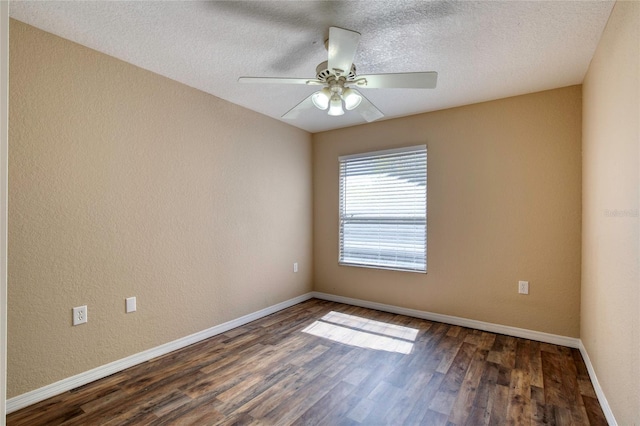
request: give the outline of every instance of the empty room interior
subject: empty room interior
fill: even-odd
[[[640,425],[640,1],[562,2],[407,1],[377,2],[2,2],[2,220],[2,368],[0,416],[7,424],[584,424]]]

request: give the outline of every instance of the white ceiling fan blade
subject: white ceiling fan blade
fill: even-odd
[[[345,76],[349,74],[360,38],[360,34],[356,32],[335,27],[330,27],[329,32],[328,55],[328,69],[335,72],[336,74]]]
[[[365,97],[361,93],[356,90],[352,89],[359,95],[363,98],[357,108],[355,108],[362,116],[367,122],[371,122],[380,119],[385,115],[379,110]]]
[[[431,89],[436,87],[437,81],[437,72],[416,72],[412,73],[398,73],[382,74],[358,75],[355,81],[357,86],[361,88],[412,88]]]
[[[320,81],[312,78],[303,79],[305,78],[288,78],[266,77],[240,77],[237,82],[244,83],[251,83],[274,84],[290,84],[311,85],[324,84]]]
[[[282,118],[287,119],[295,119],[302,113],[307,110],[315,108],[315,107],[312,101],[312,97],[315,93],[312,94],[295,106],[282,116]]]

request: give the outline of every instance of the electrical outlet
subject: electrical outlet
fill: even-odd
[[[529,294],[529,282],[527,281],[520,281],[518,282],[519,288],[519,293],[522,294]]]
[[[298,264],[296,261],[293,265],[293,272],[296,273],[298,272]]]
[[[73,308],[73,324],[74,326],[82,324],[87,322],[88,318],[87,317],[87,306],[85,305],[83,306]]]
[[[125,306],[126,313],[130,313],[135,312],[137,308],[136,305],[136,297],[130,297],[125,299],[126,301],[126,308]]]

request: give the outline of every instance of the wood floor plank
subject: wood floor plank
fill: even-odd
[[[489,351],[494,344],[497,337],[497,335],[493,333],[483,332],[481,334],[481,339],[478,348],[480,350],[484,350]]]
[[[157,424],[162,426],[203,425],[211,425],[218,424],[230,418],[223,415],[217,409],[213,399],[203,398],[194,400],[163,416],[159,420]]]
[[[352,394],[353,385],[343,382],[335,387],[328,395],[334,392],[336,393],[333,399],[334,402],[330,402],[323,416],[321,415],[318,419],[314,419],[314,422],[319,425],[354,425],[357,423],[347,417],[349,413],[358,402],[359,398]],[[339,387],[344,385],[345,389]]]
[[[578,378],[578,384],[580,392],[584,400],[584,396],[590,397],[593,398],[597,398],[595,391],[591,382],[589,379],[584,379],[580,378],[579,380]]]
[[[588,424],[589,422],[588,417],[580,390],[577,368],[572,354],[568,354],[562,357],[562,371],[563,393],[567,395],[568,404],[571,411],[572,421],[577,424]]]
[[[607,425],[579,350],[322,300],[312,299],[245,325],[38,403],[6,416],[8,425],[259,425],[425,425],[470,426],[516,424],[553,425],[574,424]]]
[[[561,426],[568,426],[574,424],[572,418],[570,409],[568,408],[558,406],[554,406],[554,409],[556,421],[556,425]]]
[[[420,423],[420,424],[438,426],[446,426],[448,423],[448,416],[445,414],[431,410],[428,410]]]
[[[508,396],[509,390],[508,386],[504,386],[497,384],[493,389],[493,393],[490,398],[490,408],[491,414],[489,424],[492,425],[498,426],[506,424],[506,417],[508,410]]]
[[[80,405],[80,407],[84,413],[89,413],[97,410],[103,407],[111,405],[115,403],[128,397],[127,393],[120,389],[116,389],[116,390],[105,395],[91,400],[91,401],[84,404]]]
[[[516,369],[512,370],[510,387],[508,397],[507,424],[519,425],[529,423],[532,417],[531,400],[531,391],[529,374],[528,370]]]
[[[457,397],[467,370],[471,362],[475,347],[464,342],[461,347],[447,372],[443,381],[438,391],[432,401],[429,407],[432,410],[449,416],[453,405]]]
[[[516,358],[516,350],[518,339],[514,337],[508,336],[502,336],[505,340],[503,344],[501,360],[501,364],[506,368],[511,369],[515,368]]]
[[[486,367],[486,361],[487,352],[475,350],[472,360],[467,370],[450,413],[449,417],[449,421],[455,424],[460,425],[465,424],[471,412],[477,393],[478,388],[484,371]]]
[[[544,383],[545,398],[546,404],[557,407],[568,408],[569,406],[568,398],[563,393],[562,374],[561,365],[562,367],[561,356],[557,353],[546,351],[541,351],[542,357],[542,363]]]
[[[493,390],[497,383],[499,368],[496,364],[487,362],[485,363],[481,379],[477,389],[475,398],[472,406],[484,409],[489,407],[489,403]]]
[[[541,388],[544,386],[543,381],[542,363],[541,359],[540,344],[541,343],[533,341],[529,341],[529,371],[531,383],[531,386],[535,386]]]
[[[469,415],[466,420],[464,424],[466,426],[485,426],[489,424],[490,418],[490,412],[485,408],[474,406],[472,406]]]
[[[531,425],[544,425],[551,424],[555,423],[555,418],[549,419],[550,411],[544,410],[546,406],[544,396],[544,390],[537,386],[531,385]]]
[[[293,404],[295,400],[299,397],[302,388],[308,386],[316,378],[312,379],[299,372],[295,372],[273,386],[263,387],[260,392],[255,393],[257,397],[251,399],[249,404],[246,398],[239,400],[245,404],[237,411],[248,411],[251,416],[257,419],[260,419],[267,416],[277,418],[281,415],[277,410],[282,407],[282,402],[287,401]],[[327,378],[327,384],[333,381]]]
[[[426,376],[424,382],[422,382],[427,384],[422,389],[416,388],[410,393],[415,399],[413,406],[410,412],[406,415],[405,420],[407,424],[419,424],[427,414],[431,402],[438,391],[444,379],[444,375],[440,373],[435,372],[429,376]]]
[[[246,392],[238,395],[235,400],[246,405],[247,401],[252,400],[266,392],[270,391],[275,386],[295,374],[295,367],[287,364],[282,366],[279,368],[275,368],[270,372],[260,381],[248,388]]]
[[[376,402],[366,398],[359,398],[358,401],[348,413],[347,417],[357,423],[363,423],[366,418],[370,412],[375,408]]]
[[[594,425],[608,425],[604,413],[597,399],[587,396],[583,396],[585,407],[589,421],[589,424]]]
[[[157,421],[158,419],[154,412],[162,409],[168,406],[170,411],[176,407],[186,403],[190,400],[181,392],[175,390],[169,391],[164,388],[156,388],[153,392],[141,393],[123,400],[121,400],[116,403],[104,406],[99,409],[74,418],[64,424],[67,425],[85,425],[89,424],[114,425],[122,424],[135,420],[140,423]]]
[[[466,333],[465,331],[461,337],[460,332],[460,327],[455,327],[455,333],[451,333],[451,329],[447,332],[446,336],[439,347],[442,352],[442,357],[435,371],[445,374],[448,372],[460,348],[464,343]]]
[[[377,387],[371,393],[368,398],[376,403],[371,411],[364,421],[365,424],[369,424],[384,423],[385,418],[391,417],[390,411],[395,407],[399,405],[404,393],[403,390],[385,381],[381,381]]]
[[[317,401],[292,423],[294,425],[312,425],[333,424],[324,421],[334,415],[333,411],[338,409],[341,402],[352,394],[354,386],[348,383],[341,381],[321,398]],[[346,406],[340,411],[341,417],[346,417]],[[271,420],[274,424],[279,420],[273,417]]]
[[[296,394],[294,400],[281,400],[279,405],[268,414],[273,419],[277,418],[279,424],[291,424],[296,421],[299,417],[313,406],[318,401],[328,393],[332,392],[334,387],[339,383],[327,376],[321,375],[315,380],[311,381],[308,385],[301,388],[299,393]]]

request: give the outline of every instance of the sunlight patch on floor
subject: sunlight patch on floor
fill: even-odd
[[[303,330],[303,332],[340,343],[363,348],[406,354],[410,353],[418,333],[417,329],[377,321],[332,311]]]

